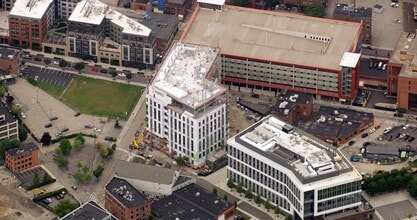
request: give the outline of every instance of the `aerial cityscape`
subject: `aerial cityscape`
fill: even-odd
[[[417,1],[409,0],[1,0],[0,16],[0,219],[45,220],[207,220],[398,220],[417,219],[417,16]]]

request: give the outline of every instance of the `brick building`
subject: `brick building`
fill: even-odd
[[[276,102],[275,107],[272,112],[272,114],[281,120],[291,124],[297,119],[305,120],[309,119],[313,111],[313,96],[310,94],[299,93],[283,90],[278,97]]]
[[[39,156],[39,148],[33,142],[29,142],[31,143],[24,144],[20,147],[8,150],[5,153],[5,165],[10,171],[14,173],[26,170],[33,167],[40,165],[41,163]]]
[[[14,5],[9,15],[9,43],[14,45],[18,45],[22,47],[28,47],[31,49],[42,49],[42,41],[48,30],[52,25],[54,21],[55,17],[54,4],[53,0],[17,0]]]
[[[5,75],[14,74],[12,75],[17,75],[22,64],[22,50],[20,49],[7,46],[0,46],[0,71],[2,71]]]
[[[142,220],[146,220],[150,218],[151,212],[151,207],[152,201],[150,201],[146,198],[141,193],[125,180],[115,177],[113,177],[110,181],[105,187],[105,208],[118,219],[123,220],[133,219]]]

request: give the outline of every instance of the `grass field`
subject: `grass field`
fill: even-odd
[[[56,98],[60,98],[59,97],[62,93],[66,87],[53,85],[51,84],[38,82],[37,85],[39,88],[45,91]]]
[[[62,101],[69,106],[83,113],[99,116],[109,116],[114,118],[127,119],[145,88],[132,85],[113,82],[77,76],[73,78],[73,80],[65,92],[62,97]]]

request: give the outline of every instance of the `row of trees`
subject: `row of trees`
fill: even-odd
[[[28,188],[33,189],[50,183],[54,180],[53,179],[49,174],[49,173],[45,172],[41,180],[38,172],[35,172],[35,173],[32,180],[32,185]]]
[[[262,195],[258,194],[254,197],[253,193],[251,189],[252,188],[247,188],[245,191],[242,183],[238,183],[236,186],[232,179],[229,178],[227,182],[227,186],[232,189],[235,188],[236,188],[236,192],[237,192],[241,195],[243,192],[245,196],[245,198],[250,199],[248,200],[254,199],[254,201],[259,207],[262,203],[267,210],[268,211],[271,209],[273,209],[275,214],[279,215],[281,212],[281,210],[279,206],[278,205],[274,207],[272,205],[269,199],[268,199],[264,201],[261,196]],[[292,220],[292,216],[291,215],[287,215],[285,219],[288,220]],[[213,194],[214,192],[214,191],[215,187],[213,190]],[[215,194],[217,194],[217,189],[216,192]]]
[[[389,191],[388,192],[395,190],[398,190],[402,188],[408,187],[410,193],[413,197],[417,197],[417,182],[416,178],[412,178],[412,176],[408,169],[404,168],[400,170],[394,169],[389,172],[378,173],[371,177],[367,177],[364,182],[364,189],[368,194],[372,196],[378,193]]]

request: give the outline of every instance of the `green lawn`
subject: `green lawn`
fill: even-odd
[[[143,87],[95,79],[84,77],[76,76],[71,83],[63,95],[61,100],[67,105],[76,109],[83,113],[99,116],[109,116],[114,118],[118,117],[121,119],[127,119],[144,90]]]
[[[56,98],[60,98],[59,97],[62,93],[66,87],[53,85],[51,84],[38,82],[37,85],[39,88],[45,91]]]

